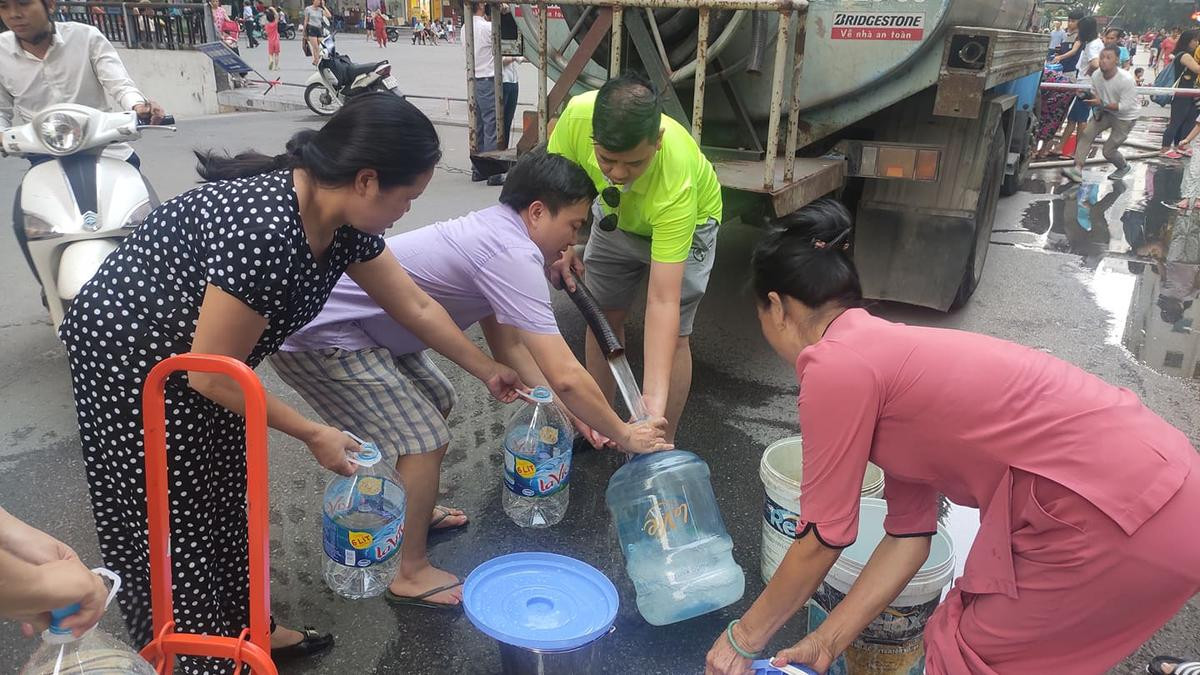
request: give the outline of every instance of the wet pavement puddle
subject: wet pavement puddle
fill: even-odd
[[[1172,207],[1181,201],[1181,188],[1186,167],[1185,162],[1156,159],[1132,164],[1133,170],[1123,182],[1106,179],[1112,167],[1106,164],[1087,166],[1082,184],[1067,183],[1056,168],[1032,171],[1015,199],[1024,198],[1029,204],[1014,228],[993,230],[993,243],[1079,256],[1082,278],[1099,306],[1111,315],[1109,341],[1125,348],[1135,359],[1167,375],[1200,380],[1200,221],[1200,208],[1187,211]]]

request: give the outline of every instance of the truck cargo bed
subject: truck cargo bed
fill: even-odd
[[[782,216],[795,211],[809,203],[840,188],[845,180],[845,162],[841,160],[818,158],[796,158],[795,163],[795,173],[791,182],[784,181],[784,166],[782,161],[778,163],[773,187],[764,186],[765,163],[761,161],[729,160],[715,160],[713,164],[721,184],[725,188],[766,195],[770,198],[775,216]]]

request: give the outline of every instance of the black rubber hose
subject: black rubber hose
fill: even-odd
[[[746,73],[754,75],[761,75],[767,40],[767,17],[765,12],[754,11],[751,18],[751,38],[749,62],[746,68]]]
[[[567,294],[577,306],[595,336],[600,347],[606,358],[622,354],[624,349],[593,295],[580,280],[576,279],[576,288],[574,292],[567,290]]]

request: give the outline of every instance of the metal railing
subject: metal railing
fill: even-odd
[[[83,2],[75,0],[63,0],[55,4],[54,20],[86,23],[99,29],[110,42],[129,48],[150,49],[193,49],[198,45],[217,40],[210,8],[204,3]],[[0,22],[0,33],[7,28]]]
[[[703,126],[705,84],[709,49],[708,30],[711,11],[727,10],[772,11],[779,13],[763,174],[763,188],[769,190],[777,187],[776,171],[784,106],[788,106],[788,125],[784,150],[784,184],[793,182],[798,139],[800,71],[803,63],[806,16],[809,0],[556,0],[555,5],[581,5],[598,7],[598,18],[587,35],[578,38],[579,46],[551,92],[547,93],[548,46],[547,3],[531,3],[538,15],[538,119],[536,139],[523,137],[517,147],[521,149],[546,141],[549,118],[556,115],[586,63],[591,57],[603,36],[591,32],[611,29],[609,76],[614,77],[622,71],[623,13],[628,8],[670,8],[698,10],[697,53],[691,123],[692,136],[700,143]],[[481,139],[476,138],[475,122],[477,111],[473,82],[475,70],[474,36],[471,23],[474,19],[470,0],[464,0],[465,23],[462,30],[468,81],[468,113],[471,152],[476,155]],[[496,140],[500,142],[502,130],[502,73],[498,66],[495,70]],[[494,64],[502,63],[500,30],[492,28],[492,48]],[[490,9],[493,27],[500,26],[501,0],[482,0]],[[789,66],[793,69],[792,90],[785,99],[784,84]],[[793,15],[798,17],[796,30],[792,30]],[[795,54],[789,63],[789,51]]]

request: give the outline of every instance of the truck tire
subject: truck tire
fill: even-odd
[[[1001,184],[999,195],[1003,197],[1011,196],[1017,193],[1020,189],[1024,174],[1027,170],[1029,159],[1027,154],[1022,154],[1016,171],[1010,175],[1006,173]]]
[[[1036,142],[1033,136],[1034,125],[1030,115],[1027,119],[1023,114],[1019,120],[1024,121],[1023,128],[1014,128],[1014,134],[1020,134],[1024,137],[1020,147],[1020,156],[1017,168],[1012,175],[1005,174],[1001,186],[1000,193],[1002,197],[1012,196],[1020,190],[1023,179],[1028,170],[1031,152],[1036,148]],[[1039,108],[1035,106],[1035,110]]]
[[[965,305],[978,286],[986,260],[998,201],[1005,173],[1007,147],[1003,126],[996,125],[988,151],[989,162],[985,170],[980,190],[980,200],[977,207],[975,221],[975,242],[966,262],[963,278],[949,311],[956,311]]]

